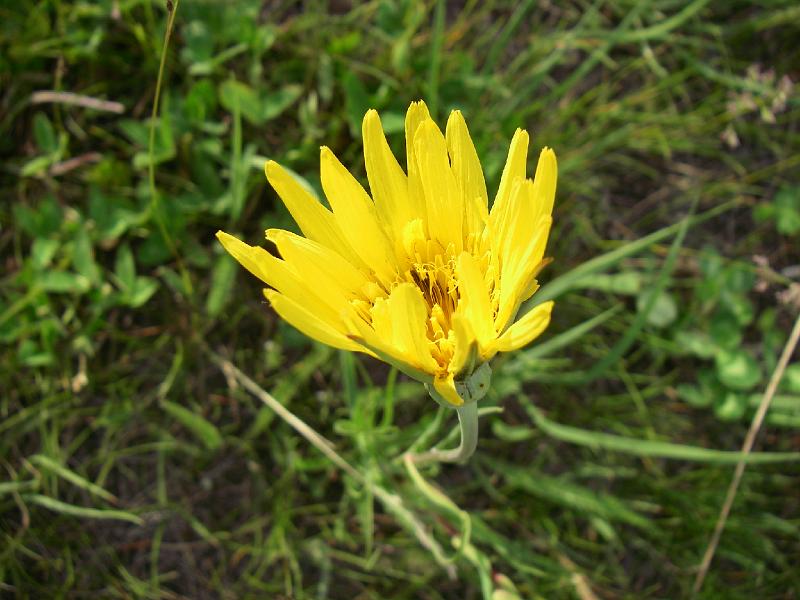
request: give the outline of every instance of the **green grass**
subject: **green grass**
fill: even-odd
[[[624,1],[558,3],[432,2],[305,3],[184,1],[178,6],[153,137],[154,181],[149,180],[150,115],[168,20],[162,2],[51,0],[0,8],[0,534],[0,594],[19,597],[232,598],[592,598],[685,598],[715,524],[747,427],[796,316],[800,255],[800,105],[796,87],[800,14],[795,2]],[[325,143],[364,181],[359,124],[366,108],[378,108],[395,152],[403,156],[402,117],[409,102],[423,97],[442,124],[453,107],[464,111],[491,189],[496,189],[510,137],[520,125],[532,133],[531,163],[544,144],[557,150],[560,174],[548,266],[537,299],[556,298],[554,321],[537,345],[495,361],[492,393],[483,401],[479,450],[468,465],[412,467],[399,458],[405,450],[456,442],[455,415],[437,407],[420,385],[372,360],[320,347],[278,320],[262,301],[259,284],[222,252],[212,235],[220,227],[256,244],[266,227],[295,228],[262,174],[264,158],[279,160],[319,191],[318,147]],[[800,370],[795,363],[785,377],[753,454],[700,598],[794,598],[800,595],[800,463]],[[230,361],[315,432],[320,451],[245,387],[224,361]],[[71,92],[122,104],[110,111],[41,100],[41,91]]]

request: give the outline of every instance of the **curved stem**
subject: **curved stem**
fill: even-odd
[[[469,402],[455,409],[458,415],[461,435],[461,441],[458,447],[450,450],[433,449],[427,452],[410,455],[415,464],[430,462],[464,463],[472,456],[476,449],[478,437],[478,411],[477,402]]]

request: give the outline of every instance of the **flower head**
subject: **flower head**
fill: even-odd
[[[485,364],[497,353],[518,349],[536,338],[549,324],[552,302],[542,303],[514,322],[518,309],[538,288],[536,276],[546,263],[544,252],[550,228],[557,174],[555,154],[546,147],[541,153],[533,180],[526,177],[528,133],[516,130],[491,211],[481,165],[461,112],[452,111],[444,135],[431,118],[423,101],[410,104],[405,123],[407,170],[403,170],[388,146],[377,111],[369,110],[363,120],[364,155],[371,197],[327,147],[321,149],[321,183],[331,209],[325,207],[275,161],[266,163],[265,172],[305,237],[277,229],[266,230],[266,238],[276,245],[280,258],[221,231],[216,235],[228,252],[270,287],[263,292],[277,313],[300,331],[325,344],[378,357],[426,384],[435,399],[456,406],[476,399],[488,384]]]

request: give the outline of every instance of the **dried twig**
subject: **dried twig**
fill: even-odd
[[[88,152],[67,160],[56,163],[51,166],[48,173],[53,176],[59,176],[82,166],[86,164],[99,162],[103,157],[99,152]]]
[[[423,523],[403,503],[401,497],[389,491],[368,478],[349,463],[334,449],[334,444],[300,419],[229,361],[223,358],[202,343],[206,352],[213,362],[222,370],[226,377],[235,379],[243,387],[270,408],[281,418],[341,469],[366,488],[383,504],[385,508],[412,531],[421,545],[429,551],[437,562],[447,573],[452,580],[456,578],[455,566],[447,559],[441,546],[429,533]]]
[[[125,109],[124,105],[118,102],[103,100],[89,96],[77,94],[69,92],[45,91],[36,91],[31,96],[31,100],[32,104],[53,103],[80,106],[86,108],[118,114],[124,113]]]
[[[748,455],[751,451],[756,437],[761,427],[773,397],[790,359],[800,339],[800,315],[798,315],[791,333],[788,339],[762,398],[742,447],[742,455]],[[697,594],[702,586],[717,547],[739,487],[746,465],[744,460],[740,460],[737,465],[713,533],[705,552],[693,587],[693,594]]]

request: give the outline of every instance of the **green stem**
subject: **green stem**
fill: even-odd
[[[477,402],[473,401],[464,404],[456,408],[459,420],[461,436],[461,441],[458,447],[450,450],[433,449],[427,452],[411,455],[412,461],[416,464],[431,462],[465,463],[476,451],[478,436],[478,411]]]

